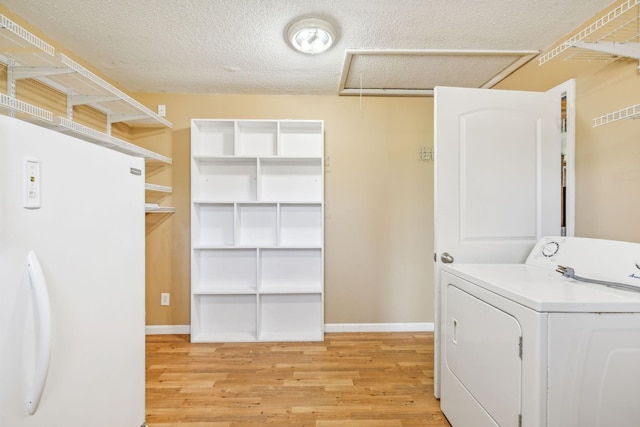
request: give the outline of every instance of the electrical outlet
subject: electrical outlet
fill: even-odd
[[[161,303],[160,301],[161,306],[169,306],[170,304],[170,294],[168,293],[161,293]]]
[[[158,107],[158,116],[163,117],[167,116],[166,115],[166,105],[162,104],[159,104]]]

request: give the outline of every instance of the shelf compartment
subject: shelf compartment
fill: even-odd
[[[192,307],[192,325],[191,342],[238,342],[255,341],[257,337],[257,308],[256,295],[249,295],[238,294],[234,295],[194,295]]]
[[[212,158],[206,159],[198,158],[192,166],[198,169],[197,178],[192,181],[192,198],[200,200],[215,200],[255,201],[257,197],[257,162],[255,158],[232,158],[218,159]]]
[[[276,245],[277,233],[277,204],[255,204],[237,204],[238,220],[238,242],[240,245],[263,246],[272,246]]]
[[[316,294],[260,295],[259,312],[260,327],[259,332],[259,340],[264,341],[322,341],[323,335],[322,294]]]
[[[323,196],[322,173],[322,158],[262,158],[260,162],[260,201],[279,201],[318,202],[322,200]]]
[[[196,121],[192,121],[191,134],[192,140],[196,142],[192,146],[193,156],[231,156],[235,154],[234,145],[234,132],[235,126],[233,121]]]
[[[280,237],[279,242],[280,246],[322,246],[323,238],[323,213],[321,204],[296,204],[292,203],[288,204],[280,204]]]
[[[172,163],[168,163],[152,158],[145,158],[145,169],[146,177],[148,178],[157,174],[167,169]]]
[[[272,156],[276,154],[276,146],[277,122],[267,121],[251,120],[249,121],[237,121],[236,145],[235,147],[237,155],[252,156]]]
[[[231,202],[226,204],[195,204],[192,229],[196,231],[192,236],[195,245],[207,245],[230,246],[235,245],[234,229],[235,231],[235,207]]]
[[[539,66],[557,57],[566,60],[574,59],[585,60],[610,60],[620,57],[626,57],[640,59],[640,28],[638,22],[640,7],[640,0],[628,0],[592,23],[573,36],[543,55],[539,59]]]
[[[168,186],[153,184],[149,183],[145,183],[145,201],[148,203],[153,203],[158,204],[166,197],[172,193],[172,188]]]
[[[321,121],[309,121],[307,122],[295,121],[289,122],[280,122],[280,128],[278,146],[278,155],[286,157],[323,157],[323,125]]]
[[[192,274],[193,291],[213,291],[223,293],[239,293],[256,292],[257,274],[257,260],[256,249],[227,248],[229,249],[195,249],[192,254],[194,266]]]
[[[260,292],[278,293],[289,292],[321,292],[323,279],[323,267],[322,252],[321,248],[311,249],[263,249],[259,250],[260,266]]]

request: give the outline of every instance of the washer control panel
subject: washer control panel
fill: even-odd
[[[554,271],[560,265],[573,268],[577,276],[596,278],[602,280],[612,281],[632,284],[640,287],[640,244],[636,243],[598,239],[557,236],[548,236],[539,240],[531,251],[527,259],[526,264]]]

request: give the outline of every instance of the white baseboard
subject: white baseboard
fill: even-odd
[[[190,334],[190,325],[148,325],[145,327],[146,335],[158,335],[181,334]]]
[[[430,322],[413,322],[411,323],[354,323],[332,324],[325,324],[325,331],[330,333],[335,332],[430,332],[434,331],[434,323]],[[149,325],[145,327],[147,335],[190,334],[190,325]]]
[[[418,322],[416,323],[355,323],[333,324],[325,324],[325,332],[430,332],[434,331],[434,323],[430,322]]]

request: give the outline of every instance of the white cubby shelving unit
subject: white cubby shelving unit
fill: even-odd
[[[609,61],[623,57],[640,61],[640,0],[627,0],[606,14],[601,16],[577,33],[543,55],[539,59],[540,66],[555,58],[566,60]],[[640,118],[640,104],[609,113],[593,119],[593,128],[621,120]],[[640,71],[640,64],[637,69]]]
[[[122,122],[133,127],[172,127],[171,123],[140,103],[91,72],[64,54],[55,52],[55,48],[5,16],[0,14],[0,60],[7,68],[7,94],[0,94],[0,108],[4,113],[78,138],[104,147],[146,159],[147,166],[168,165],[172,164],[172,159],[115,137],[111,136],[112,124]],[[20,100],[17,91],[17,82],[24,79],[35,79],[66,96],[66,116],[57,116],[47,110]],[[86,105],[104,114],[106,118],[104,132],[83,125],[73,121],[74,106]],[[147,212],[173,212],[174,208],[147,206]],[[171,191],[170,187],[164,187],[161,191],[166,193]]]
[[[191,341],[196,342],[254,341],[319,341],[324,339],[324,126],[322,121],[279,120],[233,120],[193,119],[191,123],[191,246]]]

